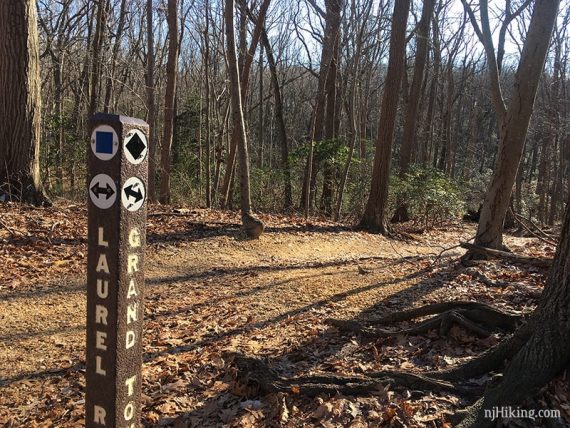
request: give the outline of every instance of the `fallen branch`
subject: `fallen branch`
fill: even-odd
[[[521,216],[520,216],[515,213],[511,211],[516,222],[522,227],[529,233],[533,236],[542,241],[550,245],[555,246],[558,244],[549,238],[547,234],[539,228],[535,224]],[[522,221],[522,219],[531,223],[540,233],[535,232]]]
[[[483,247],[465,242],[461,243],[461,247],[473,252],[496,258],[501,258],[509,260],[513,262],[535,266],[540,267],[550,267],[552,264],[552,260],[526,256],[499,250]]]
[[[461,247],[461,243],[458,244],[450,247],[444,248],[443,248],[441,252],[437,255],[432,263],[432,265],[436,264],[445,252]],[[475,235],[473,236],[467,240],[467,242],[472,240],[476,237]]]
[[[512,284],[503,281],[493,280],[487,277],[478,271],[474,269],[470,269],[466,271],[472,276],[472,277],[476,279],[480,282],[489,287],[498,288],[505,288]]]
[[[1,226],[5,229],[14,237],[16,236],[16,232],[14,232],[14,230],[1,220],[0,221],[0,226]]]

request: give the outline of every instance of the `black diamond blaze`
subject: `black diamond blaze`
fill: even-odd
[[[138,160],[141,156],[144,151],[145,151],[146,147],[145,143],[141,140],[139,136],[135,133],[126,145],[127,150],[128,150],[135,160]]]

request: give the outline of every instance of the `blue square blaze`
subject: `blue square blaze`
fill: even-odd
[[[96,152],[106,154],[113,154],[113,132],[96,131]]]

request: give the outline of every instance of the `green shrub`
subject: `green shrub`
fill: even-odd
[[[466,209],[460,184],[438,169],[415,166],[401,178],[394,175],[391,180],[390,193],[390,205],[394,211],[398,203],[403,203],[407,205],[410,216],[416,223],[420,223],[427,229],[443,223],[460,215]]]

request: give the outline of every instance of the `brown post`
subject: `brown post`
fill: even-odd
[[[141,414],[140,395],[141,387],[144,262],[147,180],[148,174],[148,125],[142,120],[121,116],[98,113],[91,118],[91,137],[89,154],[88,207],[87,333],[86,368],[86,427],[103,427],[134,428],[140,425]]]

